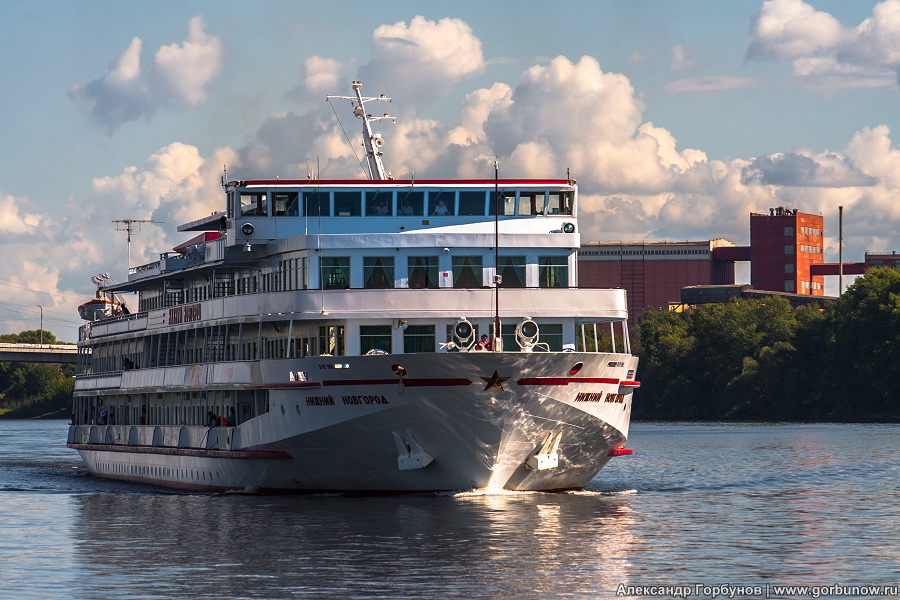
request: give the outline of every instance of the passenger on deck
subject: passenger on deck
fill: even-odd
[[[221,418],[212,411],[208,411],[208,420],[207,427],[213,427],[217,426],[221,424]]]
[[[237,426],[237,420],[236,413],[234,408],[231,408],[228,415],[227,419],[230,426],[235,427],[233,426]]]

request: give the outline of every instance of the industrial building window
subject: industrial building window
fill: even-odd
[[[787,273],[794,273],[794,269],[795,265],[792,263],[785,263],[784,268],[784,272]]]
[[[784,236],[789,237],[794,235],[794,227],[792,226],[785,226],[784,229]]]
[[[792,245],[785,245],[784,248],[784,254],[787,255],[793,255],[795,250],[794,246]]]
[[[795,284],[794,280],[785,280],[784,283],[784,291],[789,292],[794,292],[795,290]]]
[[[391,332],[391,325],[375,325],[373,326],[360,326],[360,354],[365,354],[371,350],[381,350],[392,353]]]

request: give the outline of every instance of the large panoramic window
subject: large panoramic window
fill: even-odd
[[[298,192],[274,192],[274,216],[299,216],[299,211]]]
[[[510,216],[515,215],[516,197],[516,191],[504,191],[500,190],[499,195],[500,215]],[[496,206],[498,199],[492,191],[488,203],[488,214],[492,216],[496,214]]]
[[[485,192],[471,192],[468,191],[459,193],[459,209],[458,214],[461,216],[481,216],[485,215]]]
[[[438,269],[438,257],[408,257],[408,287],[417,289],[428,288],[435,288],[439,287]]]
[[[525,256],[499,256],[498,273],[501,277],[500,287],[510,288],[525,287],[526,283],[525,277],[526,263]]]
[[[364,257],[364,288],[371,288],[386,289],[394,287],[394,257]]]
[[[404,332],[404,353],[429,352],[435,352],[435,325],[409,325]]]
[[[360,326],[360,354],[365,354],[372,350],[382,350],[391,354],[392,350],[391,325],[372,325],[370,326]]]
[[[242,192],[240,195],[240,210],[242,216],[268,216],[267,201],[267,194],[264,192],[253,192],[255,193]]]
[[[409,191],[407,192],[398,192],[398,205],[397,212],[398,216],[424,216],[424,204],[425,192]]]
[[[316,217],[320,216],[325,217],[330,216],[330,196],[328,192],[303,192],[303,214],[310,217]]]
[[[350,287],[350,261],[349,257],[322,257],[320,260],[320,285],[321,289],[345,289]]]
[[[519,209],[518,214],[522,216],[539,215],[544,214],[545,192],[524,192],[520,194],[519,203]]]
[[[429,214],[435,216],[452,216],[456,214],[456,193],[452,191],[434,191],[429,193],[428,203],[429,207]]]
[[[334,212],[335,216],[361,216],[361,192],[334,192]]]
[[[452,259],[452,275],[454,288],[474,288],[483,286],[483,268],[481,256],[454,256]]]
[[[571,215],[574,201],[574,192],[549,192],[547,196],[547,214],[556,215]]]
[[[539,266],[538,271],[539,283],[539,287],[545,288],[560,287],[568,287],[568,269],[567,258],[563,256],[553,256],[549,257],[539,257]]]
[[[393,191],[369,191],[365,193],[366,205],[365,216],[392,216],[393,209],[392,205],[393,201]]]

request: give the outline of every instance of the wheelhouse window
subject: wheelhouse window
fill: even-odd
[[[516,191],[505,191],[501,190],[499,193],[500,214],[504,216],[510,216],[515,215],[516,197]],[[492,216],[496,214],[496,205],[497,199],[492,191],[488,203],[488,214]]]
[[[435,288],[439,288],[438,267],[438,257],[409,257],[408,262],[408,287],[416,289]]]
[[[554,215],[571,215],[574,202],[574,192],[549,192],[547,196],[547,214]]]
[[[394,287],[394,257],[364,257],[363,268],[364,266],[364,288],[390,289]]]
[[[299,211],[298,192],[277,192],[273,194],[274,200],[274,216],[299,216]]]
[[[404,353],[410,353],[431,352],[435,351],[435,325],[409,325],[404,332]]]
[[[525,275],[526,267],[526,261],[525,256],[499,256],[498,273],[501,277],[500,287],[509,288],[519,288],[526,287]]]
[[[366,206],[366,216],[392,216],[393,208],[393,191],[369,191],[365,192]]]
[[[459,210],[458,214],[461,216],[481,216],[485,215],[485,192],[471,192],[468,191],[459,193]]]
[[[474,288],[483,286],[483,265],[481,256],[454,256],[452,260],[452,275],[454,288]]]
[[[320,285],[321,289],[346,289],[350,287],[350,257],[322,257],[320,260]]]
[[[539,266],[538,270],[539,282],[539,287],[545,288],[564,287],[568,287],[568,269],[567,258],[563,256],[553,256],[549,257],[539,257]]]
[[[267,199],[267,194],[264,192],[242,192],[240,195],[240,208],[241,216],[268,216]]]
[[[452,216],[456,214],[456,195],[455,191],[435,191],[429,193],[428,203],[429,205],[429,214],[436,216]]]
[[[398,215],[403,216],[424,216],[424,206],[425,192],[409,191],[407,192],[398,192]]]
[[[334,211],[335,216],[361,216],[361,192],[334,192]]]
[[[372,350],[382,350],[392,354],[392,348],[391,325],[371,325],[369,326],[360,326],[360,353],[365,354]]]
[[[545,193],[543,192],[524,192],[520,194],[519,203],[519,209],[518,214],[521,216],[527,216],[540,215],[544,214],[545,204]]]
[[[313,192],[303,192],[303,214],[310,217],[316,217],[320,216],[325,217],[330,216],[330,196],[329,192],[313,191]]]

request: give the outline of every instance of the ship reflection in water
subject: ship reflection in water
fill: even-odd
[[[71,597],[109,597],[142,587],[146,598],[268,598],[321,597],[348,598],[479,598],[491,597],[550,598],[566,588],[586,595],[607,593],[626,577],[628,549],[634,545],[628,496],[600,493],[554,495],[510,492],[490,495],[476,492],[446,496],[265,498],[236,496],[217,498],[172,494],[83,495],[75,498],[75,571],[82,573]]]

